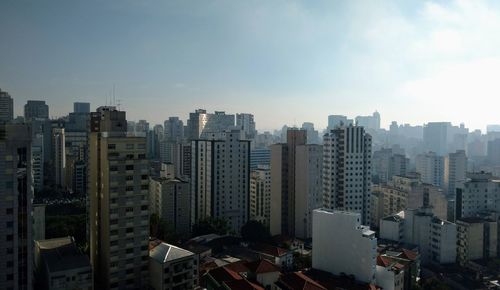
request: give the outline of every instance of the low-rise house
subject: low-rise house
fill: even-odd
[[[283,269],[291,269],[293,266],[293,251],[265,244],[260,244],[254,245],[249,249],[258,254],[261,259],[265,259],[282,268]]]

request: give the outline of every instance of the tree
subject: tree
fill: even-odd
[[[250,220],[242,227],[241,232],[242,238],[247,241],[252,242],[265,242],[269,240],[270,239],[270,235],[269,231],[263,224],[259,222],[254,220]]]
[[[197,236],[210,234],[214,234],[225,235],[230,230],[227,220],[220,218],[208,217],[204,219],[193,225],[193,236]]]

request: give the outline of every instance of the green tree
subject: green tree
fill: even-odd
[[[269,240],[270,238],[270,233],[268,229],[261,223],[257,221],[253,220],[249,220],[241,229],[241,235],[244,240],[251,242],[265,242]]]
[[[223,235],[227,234],[230,229],[227,220],[220,218],[209,217],[204,219],[193,225],[193,236],[197,236],[211,234],[216,234]]]

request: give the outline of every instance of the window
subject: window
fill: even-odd
[[[134,170],[134,165],[126,165],[126,170]]]
[[[134,147],[135,144],[131,143],[127,144],[126,145],[126,149],[129,150],[134,149],[135,145]]]
[[[116,144],[108,144],[108,149],[114,150],[115,148],[116,150]]]

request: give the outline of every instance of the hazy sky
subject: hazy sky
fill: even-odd
[[[500,1],[331,1],[282,1],[278,0],[246,1],[225,0],[175,1],[122,0],[43,1],[3,0],[0,4],[0,88],[9,92],[14,99],[17,114],[22,114],[22,107],[27,99],[44,99],[49,103],[51,116],[62,116],[72,109],[73,101],[90,101],[93,108],[105,104],[115,84],[117,95],[130,120],[146,119],[153,123],[160,123],[169,116],[179,116],[184,120],[195,108],[255,113],[258,130],[311,121],[319,127],[325,127],[328,114],[367,115],[378,109],[385,127],[393,120],[415,124],[431,121],[465,122],[468,127],[481,128],[490,123],[500,123]]]

